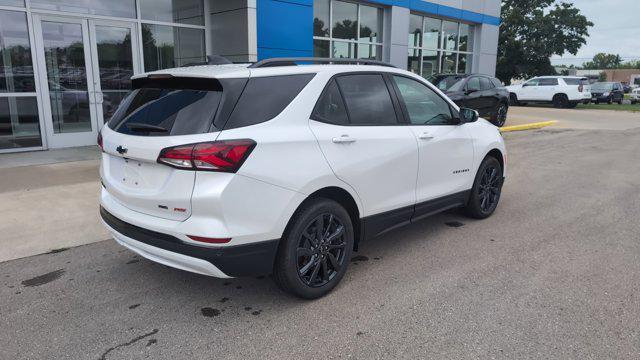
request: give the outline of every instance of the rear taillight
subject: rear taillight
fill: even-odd
[[[160,153],[157,162],[181,169],[188,170],[227,172],[235,173],[243,163],[256,145],[256,142],[250,139],[241,139],[237,140],[228,140],[182,145],[163,149]]]
[[[584,85],[580,84],[578,88],[579,92],[583,92],[584,88]]]
[[[102,136],[101,131],[99,131],[97,139],[97,144],[102,152],[103,151],[104,151],[103,141],[103,137]]]

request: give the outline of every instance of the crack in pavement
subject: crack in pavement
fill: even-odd
[[[159,331],[158,329],[154,329],[154,330],[146,334],[144,334],[133,339],[126,343],[120,344],[114,347],[112,347],[108,349],[103,353],[99,359],[102,360],[106,360],[106,356],[111,352],[119,348],[129,346],[145,338],[155,334]]]

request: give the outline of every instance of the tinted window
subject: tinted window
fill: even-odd
[[[570,78],[563,78],[564,82],[568,85],[576,85],[576,86],[581,84],[585,85],[586,84],[582,81],[586,80],[586,79]]]
[[[272,119],[282,112],[309,82],[316,74],[302,74],[296,75],[264,77],[250,78],[229,119],[223,129],[229,129],[252,125],[264,122]]]
[[[382,76],[378,74],[364,74],[360,75],[350,75],[338,77],[337,82],[345,100],[348,111],[351,124],[358,125],[390,125],[397,124],[397,118],[389,92]]]
[[[529,81],[522,85],[525,86],[538,86],[539,80],[540,79],[533,79]]]
[[[481,77],[480,80],[480,84],[481,90],[489,90],[494,88],[494,86],[488,78]]]
[[[349,121],[343,101],[336,82],[333,79],[326,88],[322,96],[319,100],[314,110],[313,118],[319,121],[342,125],[347,125]]]
[[[400,95],[406,107],[409,118],[411,124],[418,125],[450,125],[458,122],[454,120],[448,103],[427,86],[414,80],[405,77],[397,76],[393,76],[400,92]]]
[[[124,99],[108,124],[111,129],[124,134],[143,136],[159,136],[192,134],[208,132],[216,112],[221,97],[222,91],[188,90],[164,88],[140,88],[134,90]]]
[[[497,87],[501,87],[504,85],[496,78],[492,78],[490,79],[494,86]]]
[[[558,79],[556,78],[541,78],[543,79],[539,79],[539,86],[553,86],[558,85]]]
[[[471,90],[478,91],[481,89],[480,80],[480,78],[478,77],[470,77],[468,81],[466,87],[467,85],[467,90]]]

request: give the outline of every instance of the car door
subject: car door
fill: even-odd
[[[558,93],[558,88],[559,84],[557,78],[540,78],[538,84],[538,90],[535,94],[534,100],[543,101],[551,101],[556,93]]]
[[[413,212],[418,164],[418,147],[412,132],[398,117],[399,105],[392,96],[383,75],[379,73],[350,73],[337,76],[329,81],[311,116],[310,127],[316,138],[325,157],[336,176],[354,189],[360,197],[364,210],[363,217],[378,220],[369,222],[366,230],[367,236],[374,236],[394,225],[408,222]]]
[[[614,86],[615,92],[615,96],[614,101],[617,101],[615,102],[621,101],[624,97],[624,92],[623,87],[620,83],[616,83]]]
[[[518,99],[520,101],[535,100],[536,95],[538,88],[539,79],[536,78],[523,83],[519,93],[517,93]]]
[[[479,111],[477,112],[482,112],[481,109],[483,105],[482,95],[481,88],[480,77],[476,76],[469,77],[465,86],[465,95],[464,106]]]
[[[495,87],[489,78],[485,77],[480,77],[481,97],[481,105],[480,116],[485,117],[491,114],[492,111],[497,108],[497,103],[498,99]]]
[[[445,207],[461,205],[466,199],[466,192],[471,188],[474,175],[471,171],[474,153],[473,141],[468,130],[468,124],[459,125],[459,120],[455,111],[448,102],[429,86],[412,78],[399,75],[394,75],[392,79],[405,116],[409,122],[409,127],[418,142],[419,163],[416,190],[416,205],[414,218],[425,217]]]

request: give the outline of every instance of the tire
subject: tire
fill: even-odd
[[[559,108],[567,108],[569,103],[568,97],[564,94],[557,94],[553,97],[552,102],[554,107]]]
[[[492,215],[496,208],[500,198],[503,181],[502,173],[502,168],[498,160],[492,156],[488,156],[483,161],[480,166],[476,175],[472,189],[465,209],[467,214],[471,217],[478,219],[483,219]]]
[[[621,99],[616,102],[620,105],[624,104],[623,103],[623,99]]]
[[[515,106],[519,106],[520,104],[518,100],[517,95],[514,93],[510,93],[509,97],[509,101],[510,105]]]
[[[354,242],[354,229],[348,212],[339,204],[331,199],[317,198],[306,202],[294,215],[280,243],[274,266],[274,279],[278,286],[286,292],[305,299],[313,299],[321,297],[328,293],[340,282],[346,271],[352,254]],[[319,236],[322,242],[317,242]]]
[[[613,102],[613,98],[611,97],[609,97],[607,101],[607,104],[612,104]]]
[[[508,109],[509,105],[505,102],[500,102],[494,112],[494,114],[490,119],[492,124],[493,124],[498,127],[502,127],[505,123],[507,118]]]

